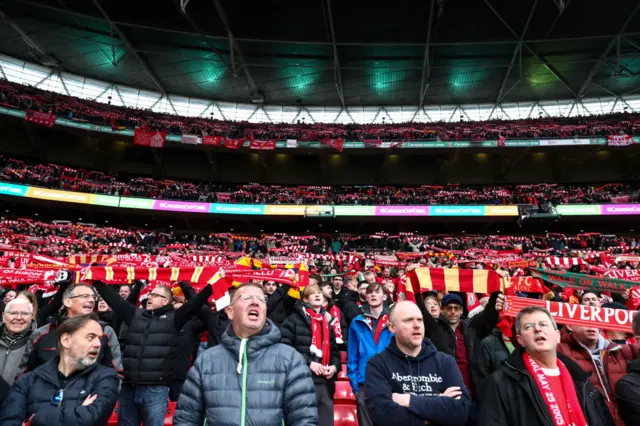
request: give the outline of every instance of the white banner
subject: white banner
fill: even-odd
[[[189,134],[183,134],[182,137],[182,143],[185,144],[199,144],[200,142],[199,138],[197,135]]]
[[[583,145],[590,145],[590,139],[580,139],[576,138],[574,139],[565,139],[543,140],[539,140],[539,146],[560,146]]]

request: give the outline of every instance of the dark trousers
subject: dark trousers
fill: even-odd
[[[370,417],[365,405],[364,384],[359,384],[358,391],[356,395],[357,413],[358,422],[359,426],[373,426],[373,423]]]
[[[183,385],[186,379],[175,379],[170,383],[169,388],[169,399],[174,402],[177,402]]]
[[[316,400],[318,411],[318,426],[334,426],[334,407],[333,396],[329,390],[328,384],[315,384]]]

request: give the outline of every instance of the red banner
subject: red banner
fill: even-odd
[[[234,139],[225,138],[224,145],[225,148],[233,150],[237,150],[244,145],[246,138]]]
[[[609,278],[629,280],[630,281],[635,281],[640,282],[640,270],[620,269],[614,269],[610,270],[603,274],[603,277]]]
[[[382,142],[380,139],[372,139],[374,140],[369,139],[365,139],[364,142],[366,147],[377,147],[381,146]]]
[[[497,141],[497,147],[505,147],[505,145],[506,137],[499,135]]]
[[[259,140],[251,140],[250,143],[249,148],[253,150],[275,150],[276,146],[276,141],[274,140],[261,141]]]
[[[635,142],[632,137],[631,135],[625,135],[608,135],[608,146],[626,146],[630,145],[635,144]]]
[[[224,137],[220,136],[203,136],[202,139],[202,145],[218,146],[222,146],[224,141]]]
[[[636,312],[629,310],[594,307],[577,304],[573,304],[510,296],[506,296],[503,314],[507,316],[514,317],[524,308],[528,306],[540,306],[546,308],[552,315],[557,323],[589,327],[593,327],[630,333],[632,332],[631,323]]]
[[[336,149],[340,152],[342,152],[344,145],[344,139],[324,139],[320,142],[323,144],[328,145]]]
[[[14,284],[44,284],[55,279],[57,272],[56,270],[45,270],[23,269],[0,269],[0,286],[6,286]]]
[[[193,144],[193,145],[201,143],[199,141],[199,140],[198,136],[194,134],[183,134],[182,137],[182,143],[185,144]]]
[[[166,137],[166,132],[163,132],[138,128],[136,128],[134,134],[134,143],[135,145],[151,147],[156,148],[163,148],[165,143]]]
[[[54,114],[50,113],[46,113],[35,111],[27,110],[25,114],[25,120],[31,122],[51,127],[55,124],[56,118]]]

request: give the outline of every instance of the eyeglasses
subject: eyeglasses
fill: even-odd
[[[4,314],[8,317],[13,318],[18,317],[27,318],[32,316],[32,313],[26,312],[7,312]]]
[[[155,298],[161,298],[168,299],[168,297],[157,293],[151,292],[153,293],[149,293],[148,297]]]
[[[96,296],[92,294],[79,294],[81,295],[77,295],[68,297],[70,299],[80,298],[81,299],[86,301],[87,300],[93,300],[94,302],[98,300],[97,296]]]
[[[239,300],[241,300],[246,303],[256,300],[258,302],[264,304],[266,304],[267,300],[267,297],[263,295],[242,295],[235,300],[234,303]]]
[[[443,309],[447,311],[457,312],[462,311],[462,307],[458,305],[446,305]]]
[[[51,402],[54,406],[59,407],[62,403],[64,394],[64,390],[62,389],[61,389],[53,395],[51,399]]]
[[[550,322],[546,321],[540,321],[536,323],[526,323],[522,325],[522,330],[526,331],[530,331],[534,330],[537,325],[540,329],[546,329],[553,328],[552,324]]]

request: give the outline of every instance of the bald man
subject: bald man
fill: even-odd
[[[466,424],[472,403],[454,358],[449,355],[437,351],[435,347],[428,339],[424,340],[424,325],[421,311],[412,301],[400,301],[390,309],[389,328],[394,335],[391,342],[384,351],[371,358],[366,367],[365,392],[365,403],[370,417],[376,426],[409,425],[431,423],[448,426],[462,426]]]

